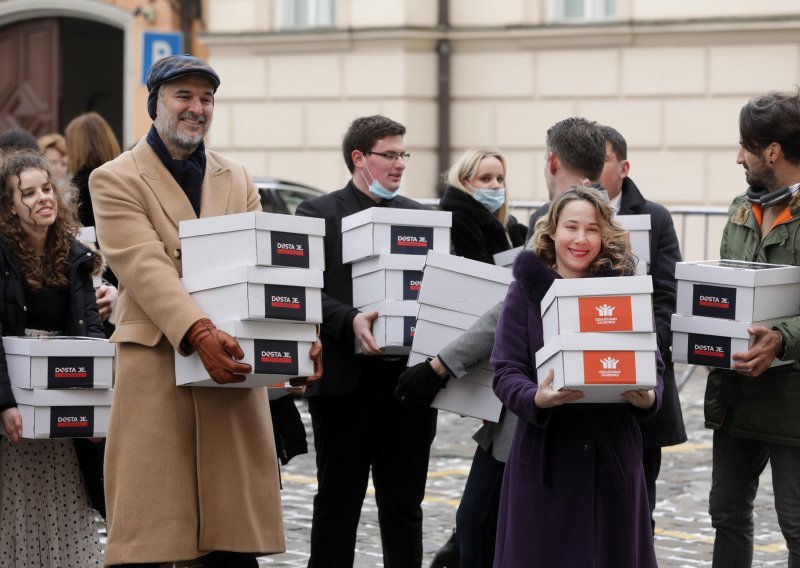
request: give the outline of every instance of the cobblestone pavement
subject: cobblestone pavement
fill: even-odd
[[[710,566],[714,532],[706,509],[711,475],[711,431],[703,428],[703,396],[706,371],[697,368],[681,392],[682,404],[689,440],[686,444],[664,449],[656,512],[656,547],[659,565],[663,568]],[[426,495],[423,505],[424,519],[424,566],[428,566],[435,552],[448,538],[455,522],[455,515],[475,447],[470,435],[480,426],[477,420],[440,411],[437,435],[432,448]],[[287,547],[287,553],[260,559],[260,566],[294,567],[307,565],[313,497],[316,489],[314,458],[313,454],[297,457],[283,469],[283,500]],[[756,502],[755,567],[787,565],[787,551],[775,517],[770,471],[768,467],[761,479],[761,485]],[[364,503],[358,535],[355,567],[360,568],[382,567],[381,550],[374,496],[370,490]],[[300,405],[311,444],[310,422],[304,403]],[[676,365],[676,374],[680,375],[682,367]]]

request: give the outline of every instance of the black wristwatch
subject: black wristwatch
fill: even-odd
[[[781,339],[781,344],[780,348],[775,357],[782,360],[785,355],[786,351],[786,342],[784,337],[778,329],[774,328],[772,329],[779,332]]]

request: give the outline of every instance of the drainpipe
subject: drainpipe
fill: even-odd
[[[437,173],[439,175],[447,171],[450,165],[450,116],[451,112],[450,97],[451,69],[451,48],[450,41],[445,35],[450,30],[449,13],[449,0],[438,0],[438,28],[444,37],[440,38],[436,43],[437,59],[437,135],[438,150]],[[444,190],[444,185],[437,180],[436,189],[437,195],[441,196]]]

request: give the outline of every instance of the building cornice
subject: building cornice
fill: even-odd
[[[514,43],[521,47],[542,49],[553,48],[611,47],[675,45],[678,36],[682,45],[706,45],[711,44],[763,42],[766,33],[774,43],[796,42],[800,28],[800,16],[792,15],[787,17],[739,18],[610,22],[586,24],[562,24],[519,26],[452,27],[448,28],[403,26],[389,27],[276,31],[222,32],[203,32],[197,36],[210,48],[240,48],[246,45],[254,51],[262,50],[295,52],[348,51],[356,44],[378,42],[403,45],[409,48],[427,49],[441,38],[460,43],[497,44]]]

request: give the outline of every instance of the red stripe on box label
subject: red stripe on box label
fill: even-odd
[[[279,266],[283,266],[299,268],[309,268],[309,259],[307,253],[309,246],[309,236],[306,234],[281,232],[271,231],[272,255],[272,264]]]
[[[52,389],[75,388],[92,388],[94,385],[94,357],[68,357],[47,357],[47,388]]]

